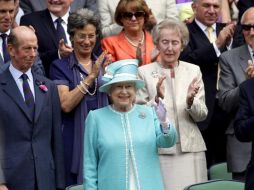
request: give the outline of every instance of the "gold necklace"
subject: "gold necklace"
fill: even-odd
[[[127,41],[133,46],[137,48],[139,45],[139,44],[143,45],[145,36],[144,32],[141,33],[143,34],[141,39],[138,43],[138,44],[135,43],[130,39],[129,38],[126,34],[125,32],[124,35]]]
[[[87,63],[81,63],[82,66],[86,66],[90,65],[92,61],[91,62],[91,58]]]

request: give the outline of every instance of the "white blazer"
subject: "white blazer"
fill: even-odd
[[[204,85],[202,79],[202,75],[199,67],[196,65],[181,61],[180,60],[178,65],[175,70],[175,78],[173,83],[174,87],[172,88],[172,84],[170,74],[170,69],[162,68],[160,64],[156,62],[139,67],[139,78],[145,81],[145,87],[137,91],[136,103],[145,104],[153,104],[156,94],[156,85],[160,76],[167,76],[164,82],[165,92],[165,96],[163,100],[165,104],[167,111],[167,115],[170,120],[174,125],[178,131],[178,142],[180,143],[182,152],[196,152],[205,151],[206,147],[203,138],[199,129],[196,122],[204,120],[206,117],[208,112],[207,108],[205,104],[205,96]],[[198,92],[194,99],[193,105],[188,110],[186,100],[188,87],[189,85],[196,76],[198,78],[197,82],[200,87]],[[179,125],[177,127],[175,113],[173,106],[172,89],[174,90],[174,95],[176,104],[178,120]],[[160,149],[158,153],[165,154],[169,154],[174,153],[175,150],[169,149]]]

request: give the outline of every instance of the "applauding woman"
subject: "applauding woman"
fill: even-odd
[[[60,97],[62,111],[64,147],[65,155],[65,161],[67,185],[76,184],[83,184],[83,178],[82,176],[83,172],[82,165],[83,157],[83,133],[85,130],[83,124],[87,115],[90,111],[101,107],[107,105],[107,98],[106,94],[98,92],[98,88],[101,84],[101,77],[100,72],[102,65],[105,61],[106,58],[104,53],[98,58],[92,53],[96,42],[96,37],[100,29],[98,16],[88,9],[81,9],[73,13],[71,13],[68,19],[68,28],[67,28],[74,50],[72,54],[65,58],[54,61],[51,67],[50,74],[51,79],[54,80],[57,85]]]
[[[153,104],[163,98],[168,115],[177,129],[179,137],[176,146],[170,149],[159,149],[162,172],[164,179],[165,190],[177,190],[184,189],[185,186],[195,183],[202,182],[207,180],[207,174],[205,153],[206,147],[203,139],[196,122],[204,120],[207,115],[207,109],[205,103],[205,95],[201,72],[198,66],[178,60],[181,52],[188,42],[188,31],[185,25],[180,20],[174,19],[167,19],[156,25],[154,29],[152,35],[157,48],[160,54],[160,61],[139,67],[139,75],[146,83],[145,88],[141,89],[137,92],[137,103]]]

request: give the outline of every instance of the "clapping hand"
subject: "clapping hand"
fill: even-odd
[[[72,47],[65,43],[63,39],[62,38],[59,42],[59,46],[58,50],[61,58],[66,57],[72,53],[73,49]]]
[[[253,60],[248,60],[248,66],[245,72],[246,72],[247,79],[249,79],[253,77],[254,77],[254,65],[252,61]]]
[[[220,48],[225,45],[230,45],[231,40],[234,34],[235,28],[236,28],[236,24],[234,22],[230,22],[232,23],[229,23],[220,31],[216,41],[216,45],[219,49]]]
[[[157,94],[155,98],[155,101],[158,105],[159,101],[159,98],[164,99],[165,89],[164,85],[163,84],[164,79],[165,81],[166,76],[161,76],[163,77],[160,77],[158,81],[156,86]]]
[[[197,78],[195,77],[190,84],[188,88],[187,94],[187,98],[186,102],[187,100],[188,109],[191,108],[192,105],[195,97],[198,92],[200,87],[198,86],[197,82]]]

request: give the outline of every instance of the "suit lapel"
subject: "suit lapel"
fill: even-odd
[[[34,77],[34,82],[35,98],[35,112],[34,121],[35,123],[38,119],[43,106],[44,100],[45,97],[47,92],[42,91],[39,87],[40,83],[44,82],[44,80],[39,77],[39,76],[35,74],[33,75]]]
[[[0,65],[3,65],[4,63],[3,57],[0,55]]]
[[[245,72],[245,71],[248,66],[248,60],[252,60],[252,59],[249,53],[247,45],[245,45],[239,50],[240,66],[242,67],[244,74]]]
[[[8,69],[7,68],[1,76],[3,76],[2,77],[0,81],[3,88],[3,90],[6,94],[12,98],[14,102],[15,102],[25,115],[32,123],[33,119],[29,113],[29,111],[27,105],[26,105],[22,96],[18,88],[16,83]]]
[[[210,42],[206,35],[205,34],[202,30],[197,24],[194,20],[190,25],[190,30],[194,37],[194,39],[200,39],[200,41],[207,43],[205,44],[210,44]]]
[[[56,37],[56,30],[50,14],[47,8],[44,13],[46,14],[42,15],[42,24],[43,24],[45,29],[47,30],[50,35],[50,36],[53,40],[55,46],[58,48],[58,43]]]

